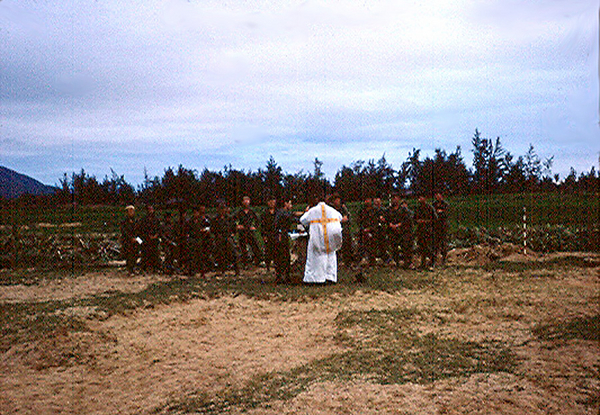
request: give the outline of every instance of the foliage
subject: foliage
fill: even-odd
[[[83,169],[79,173],[64,174],[54,195],[37,198],[25,195],[15,202],[0,199],[0,205],[15,203],[22,205],[41,203],[46,205],[67,204],[92,205],[99,204],[122,205],[136,202],[183,208],[199,204],[212,206],[219,198],[237,207],[244,195],[251,195],[254,205],[263,205],[269,195],[294,199],[298,203],[308,203],[319,193],[337,191],[346,202],[363,200],[368,197],[383,197],[395,192],[429,196],[436,192],[451,195],[484,194],[561,191],[570,193],[581,192],[594,193],[600,191],[600,177],[593,166],[589,172],[577,173],[574,169],[561,181],[559,176],[551,172],[554,156],[542,161],[531,144],[526,154],[516,157],[502,146],[500,136],[494,140],[484,137],[477,128],[471,140],[473,157],[473,167],[468,169],[459,146],[451,153],[436,147],[433,155],[422,158],[422,150],[414,148],[397,170],[387,161],[385,152],[379,160],[356,160],[338,170],[332,184],[323,172],[323,162],[315,157],[313,173],[301,171],[294,173],[284,172],[271,155],[267,161],[266,166],[255,171],[238,170],[227,164],[221,171],[211,171],[206,168],[201,172],[181,166],[166,168],[162,176],[150,177],[144,167],[144,180],[136,189],[113,170],[101,181]]]

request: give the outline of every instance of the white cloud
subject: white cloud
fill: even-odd
[[[597,4],[591,1],[564,2],[390,1],[309,1],[290,3],[262,1],[233,2],[207,1],[94,2],[80,8],[54,3],[0,1],[0,29],[6,41],[0,43],[0,122],[0,135],[39,144],[40,154],[51,150],[47,145],[86,143],[108,144],[100,156],[115,161],[122,146],[140,150],[138,164],[155,153],[146,149],[157,147],[169,164],[177,165],[186,151],[208,159],[212,153],[247,163],[271,151],[290,161],[299,157],[298,165],[311,161],[324,146],[337,152],[328,158],[350,164],[350,157],[377,158],[385,151],[404,152],[413,146],[443,147],[451,152],[458,144],[468,148],[475,126],[491,136],[512,136],[517,143],[546,137],[557,145],[576,136],[582,146],[597,148],[598,95],[597,74],[598,51]],[[241,158],[232,148],[236,145],[255,147]],[[311,143],[306,152],[298,153],[293,140]],[[181,151],[164,154],[164,143]]]

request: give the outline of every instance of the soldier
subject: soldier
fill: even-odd
[[[160,269],[159,245],[160,229],[160,222],[152,205],[147,205],[147,214],[142,219],[139,224],[139,228],[138,232],[141,236],[142,242],[141,248],[142,252],[141,269],[145,272],[149,270],[156,271]]]
[[[267,208],[262,214],[260,222],[260,230],[265,248],[264,259],[267,271],[269,271],[271,262],[275,262],[275,242],[276,232],[275,223],[277,215],[277,211],[276,207],[277,201],[275,197],[269,197],[267,201]]]
[[[164,271],[168,274],[173,274],[175,271],[175,261],[178,245],[178,239],[179,231],[176,224],[173,222],[171,212],[166,211],[164,215],[164,222],[161,228],[161,238],[165,256],[163,267]]]
[[[126,215],[121,224],[121,238],[122,254],[126,261],[126,268],[129,274],[133,275],[137,259],[138,253],[137,230],[135,218],[135,210],[134,206],[130,205],[125,208]]]
[[[361,254],[359,258],[366,256],[368,259],[370,265],[374,265],[376,260],[376,250],[375,239],[378,223],[378,217],[377,212],[373,207],[372,198],[366,198],[360,211],[358,217],[358,223],[360,228],[359,241],[360,239]]]
[[[400,264],[400,257],[402,259],[404,269],[409,269],[412,263],[413,247],[414,240],[413,231],[413,214],[408,208],[406,201],[401,201],[400,195],[396,194],[392,196],[392,202],[390,207],[386,213],[386,220],[388,224],[388,239],[390,243],[391,254],[398,267]]]
[[[178,250],[178,264],[180,269],[188,274],[190,273],[191,267],[190,262],[191,258],[190,251],[190,245],[188,237],[188,226],[191,219],[187,211],[181,208],[180,213],[179,221]]]
[[[437,214],[437,219],[434,226],[434,233],[435,251],[434,255],[441,254],[441,261],[442,265],[445,264],[448,248],[448,215],[449,205],[440,193],[435,193],[435,200],[433,204]]]
[[[251,201],[249,196],[244,196],[242,202],[242,208],[237,213],[235,217],[237,224],[237,228],[239,244],[241,250],[242,260],[245,266],[250,263],[250,254],[248,248],[249,244],[253,256],[255,265],[258,266],[262,260],[262,253],[255,236],[256,227],[259,219],[250,206]]]
[[[210,225],[210,221],[207,216],[205,206],[201,205],[194,208],[192,216],[188,221],[186,227],[187,243],[190,256],[188,267],[188,274],[192,276],[199,272],[202,276],[211,269],[212,238]]]
[[[418,205],[415,214],[415,218],[417,225],[417,242],[421,256],[421,262],[420,267],[423,269],[428,267],[433,268],[435,264],[435,260],[433,234],[433,229],[437,216],[436,212],[432,205],[427,202],[424,196],[420,196],[418,200]],[[429,264],[427,264],[427,258],[429,258]]]
[[[342,246],[340,250],[341,258],[345,265],[352,265],[354,262],[354,253],[352,244],[351,223],[350,221],[351,217],[350,213],[346,205],[342,203],[340,195],[335,193],[330,198],[332,207],[342,214],[342,218],[341,222],[342,226]]]
[[[225,272],[230,265],[234,265],[235,275],[239,275],[239,257],[234,240],[235,226],[233,219],[228,213],[228,209],[226,203],[222,200],[217,203],[217,214],[211,222],[211,231],[214,237],[215,249],[215,258],[217,262],[218,268],[221,272]]]
[[[287,283],[291,282],[290,279],[291,263],[289,231],[295,222],[294,214],[291,212],[292,204],[291,200],[284,201],[281,209],[277,212],[274,227],[275,231],[274,236],[275,255],[276,283]]]
[[[379,258],[384,262],[387,262],[389,258],[387,250],[387,224],[385,218],[385,209],[382,205],[382,201],[380,197],[375,197],[373,200],[373,207],[376,213],[377,223],[375,229],[375,256]]]

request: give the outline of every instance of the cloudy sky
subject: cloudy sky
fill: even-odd
[[[554,156],[554,172],[564,176],[572,166],[579,172],[598,165],[600,147],[598,45],[599,0],[452,0],[286,1],[234,0],[54,1],[0,0],[0,164],[54,185],[64,173],[84,169],[102,179],[112,168],[132,183],[140,183],[145,167],[151,176],[161,175],[166,167],[183,164],[186,168],[220,170],[226,165],[255,172],[272,155],[285,172],[311,171],[316,156],[331,179],[341,166],[357,160],[379,159],[383,155],[397,169],[414,147],[430,155],[436,147],[452,151],[459,145],[468,164],[471,160],[471,139],[476,128],[487,138],[500,137],[505,147],[515,155],[524,155],[531,142],[542,159]]]

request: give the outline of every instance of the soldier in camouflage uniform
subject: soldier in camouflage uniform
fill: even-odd
[[[434,225],[437,219],[437,215],[435,210],[431,204],[427,203],[425,197],[421,196],[415,213],[415,219],[417,226],[417,242],[421,258],[420,268],[434,267],[435,263],[434,229]]]
[[[178,245],[178,240],[179,230],[176,223],[173,222],[171,213],[167,211],[164,215],[164,222],[161,228],[161,240],[165,256],[163,264],[163,269],[167,274],[171,274],[175,272],[175,261]]]
[[[242,208],[236,213],[235,218],[237,224],[236,228],[238,233],[238,239],[242,257],[242,261],[246,266],[251,262],[250,253],[247,246],[249,246],[253,256],[255,266],[258,266],[262,260],[262,252],[257,242],[255,234],[258,224],[258,217],[250,206],[251,201],[249,196],[244,196],[242,202]]]
[[[219,201],[217,205],[217,215],[212,219],[210,228],[214,237],[215,257],[219,271],[224,272],[232,265],[237,276],[239,273],[239,256],[235,242],[234,237],[236,229],[234,221],[230,214],[227,205],[224,201]]]
[[[152,271],[156,271],[160,270],[161,266],[159,250],[159,241],[161,228],[159,220],[152,205],[147,205],[147,214],[143,217],[139,223],[139,228],[138,232],[142,240],[141,251],[142,249],[141,267],[143,272]]]
[[[388,225],[388,235],[389,247],[392,256],[397,266],[400,266],[400,260],[402,259],[404,269],[410,269],[412,265],[413,248],[414,240],[413,227],[414,223],[413,218],[413,213],[409,210],[405,201],[401,201],[400,195],[395,194],[392,198],[392,203],[386,213],[386,221]]]
[[[291,232],[293,225],[298,222],[291,210],[292,206],[292,202],[290,199],[283,201],[282,208],[277,212],[274,226],[275,230],[274,238],[275,252],[276,283],[291,283],[291,265],[290,242],[289,232]]]
[[[436,211],[437,219],[434,226],[435,255],[440,255],[442,264],[445,264],[448,250],[448,214],[449,206],[440,193],[436,193],[433,205]]]
[[[376,241],[375,239],[379,220],[377,211],[373,208],[372,199],[370,198],[366,198],[360,211],[359,212],[358,218],[360,245],[361,253],[360,258],[367,256],[370,265],[375,265],[376,259]]]
[[[205,206],[201,205],[194,208],[192,216],[186,224],[186,229],[187,243],[190,256],[188,266],[188,275],[195,275],[197,272],[203,275],[211,269],[211,255],[213,250],[211,230],[210,225],[210,221],[206,214],[206,210]]]
[[[342,218],[341,222],[342,226],[342,246],[340,251],[341,259],[345,265],[352,265],[354,262],[354,254],[351,229],[351,215],[346,205],[342,203],[340,195],[336,193],[331,196],[330,201],[332,202],[329,204],[342,214]]]
[[[375,256],[381,259],[385,264],[389,259],[387,248],[388,243],[387,238],[387,225],[385,217],[386,211],[382,204],[382,199],[379,197],[375,197],[373,200],[373,207],[376,211],[377,223],[375,233]]]
[[[121,244],[122,254],[126,262],[126,268],[129,274],[133,274],[138,255],[137,228],[135,217],[135,210],[134,206],[130,205],[125,208],[126,215],[121,224]]]
[[[267,270],[269,270],[271,262],[275,262],[275,254],[276,256],[275,245],[276,231],[275,224],[277,213],[277,201],[275,197],[269,197],[267,201],[267,208],[261,216],[260,225],[260,230],[265,249],[264,255],[264,259]]]

